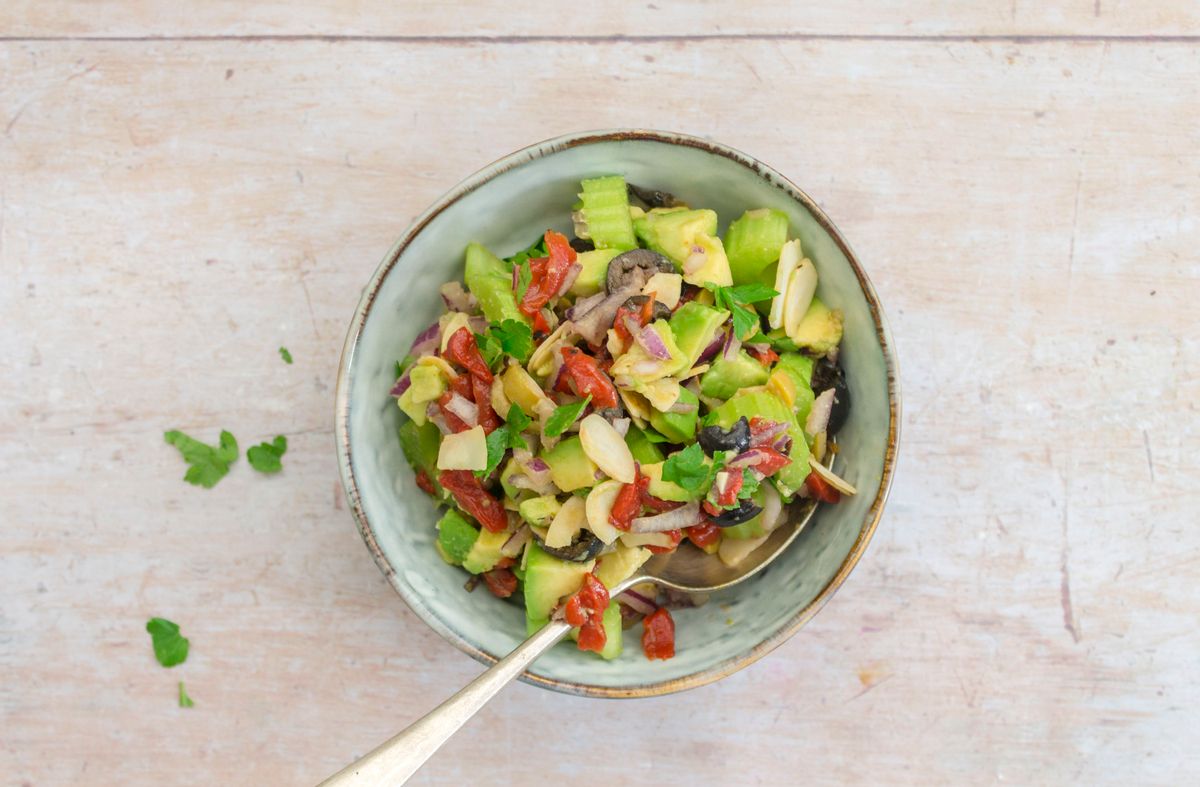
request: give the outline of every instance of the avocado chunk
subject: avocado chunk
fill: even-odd
[[[532,634],[545,625],[554,609],[562,598],[577,592],[582,585],[584,575],[593,568],[595,561],[583,563],[566,561],[550,556],[532,540],[526,548],[524,595],[528,633]]]
[[[650,551],[642,547],[630,547],[618,542],[615,550],[600,557],[593,573],[599,581],[605,585],[610,590],[629,577],[653,555]]]
[[[596,483],[595,475],[598,468],[585,453],[579,437],[573,436],[560,441],[554,448],[542,451],[541,458],[550,466],[551,479],[557,487],[565,493],[592,486]]]
[[[841,342],[843,331],[843,316],[841,310],[832,310],[815,295],[808,309],[791,338],[798,347],[818,356],[823,356],[836,347]]]
[[[810,384],[814,360],[809,357],[798,353],[786,352],[781,354],[776,364],[774,373],[787,375],[789,380],[792,402],[792,407],[797,423],[803,425],[806,421],[810,412],[815,396]]]
[[[408,372],[410,379],[410,387],[398,398],[398,404],[401,410],[419,425],[424,425],[427,419],[426,412],[428,403],[439,398],[446,389],[446,381],[442,374],[436,367],[428,365],[417,365]]]
[[[480,244],[471,242],[466,248],[465,281],[468,289],[477,299],[484,314],[488,321],[497,324],[506,319],[512,319],[527,323],[528,319],[518,308],[512,286],[512,275],[501,260]]]
[[[677,402],[692,406],[691,412],[663,412],[656,410],[651,413],[650,423],[656,430],[673,443],[683,443],[691,441],[695,437],[699,408],[699,401],[696,395],[686,388],[681,387]]]
[[[637,235],[650,249],[666,256],[680,266],[691,253],[693,242],[699,235],[715,236],[717,232],[718,217],[715,211],[705,209],[655,208],[634,219],[634,228]]]
[[[733,360],[727,360],[722,355],[714,359],[711,366],[701,377],[701,391],[705,396],[720,399],[729,399],[738,393],[741,389],[765,383],[769,376],[766,368],[743,350],[739,350]]]
[[[724,237],[724,244],[734,284],[756,283],[764,280],[764,274],[770,266],[779,260],[783,245],[787,242],[788,224],[787,216],[782,211],[765,208],[747,211],[730,225]]]
[[[398,431],[401,448],[406,458],[415,471],[424,471],[433,484],[436,496],[441,497],[442,491],[437,479],[439,472],[436,465],[440,447],[441,433],[434,424],[427,422],[419,425],[414,421],[407,421],[400,426]]]
[[[623,648],[622,638],[623,632],[619,603],[615,600],[610,600],[609,604],[604,613],[602,621],[606,636],[605,645],[598,654],[603,660],[611,660],[620,656]],[[579,636],[577,628],[573,628],[568,636],[577,641]]]
[[[649,494],[663,500],[678,502],[687,502],[699,496],[691,494],[682,487],[672,482],[662,480],[662,473],[665,462],[644,465],[640,468],[649,481],[647,490]]]
[[[577,262],[582,266],[581,271],[569,290],[572,294],[582,297],[592,295],[604,290],[609,264],[614,257],[621,253],[620,249],[614,248],[607,249],[597,249],[577,254]]]
[[[779,491],[784,497],[789,498],[802,487],[809,473],[809,450],[804,434],[789,407],[775,395],[764,389],[743,394],[728,400],[725,404],[713,411],[716,423],[727,430],[741,417],[751,419],[756,415],[768,420],[788,423],[788,434],[792,439],[792,445],[789,453],[790,463],[779,471],[775,477]]]
[[[438,543],[444,556],[453,564],[460,565],[466,559],[481,532],[456,510],[448,510],[437,523]]]
[[[662,452],[646,435],[642,430],[631,424],[625,436],[625,441],[635,461],[642,465],[660,462],[665,458]]]
[[[763,519],[763,513],[761,510],[757,515],[745,522],[721,529],[722,538],[743,539],[757,538],[766,535]],[[765,496],[760,488],[753,493],[751,498],[757,506],[762,507],[764,502]]]
[[[531,526],[542,528],[548,527],[562,506],[556,498],[551,495],[536,497],[521,502],[518,509],[520,516]]]
[[[462,563],[464,569],[473,574],[477,574],[492,570],[502,557],[501,548],[513,534],[506,531],[495,533],[482,529]]]
[[[682,368],[686,370],[693,367],[704,350],[715,338],[719,329],[730,316],[728,311],[715,308],[690,300],[675,311],[670,320],[670,326],[677,348],[688,358],[688,364]]]

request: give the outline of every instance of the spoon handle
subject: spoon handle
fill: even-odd
[[[564,621],[551,621],[505,657],[432,711],[364,756],[322,782],[320,787],[372,787],[403,784],[435,751],[459,729],[501,689],[519,675],[538,657],[565,636],[571,627]]]

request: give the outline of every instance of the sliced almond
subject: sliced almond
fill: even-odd
[[[664,548],[670,548],[676,544],[668,533],[636,533],[622,532],[619,537],[622,544],[627,547],[633,547],[652,546]]]
[[[622,483],[634,483],[636,471],[635,464],[631,453],[624,439],[606,419],[594,413],[584,418],[580,425],[579,435],[584,453],[608,476]]]
[[[810,260],[804,259],[791,274],[783,310],[784,331],[790,338],[798,334],[798,328],[809,308],[816,290],[818,279],[816,268]]]
[[[655,299],[671,309],[675,308],[679,301],[681,293],[682,275],[671,273],[659,272],[652,275],[643,288],[642,293],[648,295],[653,293]]]
[[[564,321],[554,330],[532,354],[527,364],[527,368],[535,374],[541,374],[540,370],[546,369],[551,365],[554,356],[560,348],[573,341],[574,331],[574,324],[569,321]]]
[[[768,322],[772,329],[777,329],[783,326],[784,305],[791,276],[802,259],[801,243],[796,239],[783,244],[776,273],[774,290],[779,294],[772,299]]]
[[[437,468],[443,470],[484,470],[487,466],[487,455],[486,434],[480,425],[469,430],[443,436],[439,449]]]
[[[582,528],[587,525],[584,500],[579,497],[571,495],[563,504],[548,527],[544,539],[545,545],[552,548],[564,548],[570,545]]]
[[[827,483],[839,492],[845,495],[852,496],[857,494],[856,488],[827,468],[814,458],[810,456],[809,461],[811,469]]]
[[[665,378],[640,385],[638,390],[657,411],[666,412],[677,402],[681,394],[681,386],[676,380]]]
[[[588,494],[585,504],[585,510],[588,529],[600,539],[604,544],[612,544],[621,533],[608,520],[617,497],[623,486],[621,482],[614,480],[606,480],[595,486]]]
[[[648,421],[652,414],[652,408],[642,395],[636,392],[622,388],[618,388],[618,392],[629,413],[636,421],[640,421],[639,427],[643,427],[645,421]]]
[[[504,393],[508,400],[520,406],[527,414],[537,412],[540,403],[544,401],[549,403],[552,410],[553,404],[542,389],[529,373],[518,364],[512,363],[502,375]]]
[[[504,390],[503,379],[499,376],[494,376],[490,391],[490,402],[493,410],[502,417],[506,419],[512,404],[506,395]]]

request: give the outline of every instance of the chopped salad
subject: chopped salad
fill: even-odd
[[[843,315],[817,297],[818,270],[789,232],[786,214],[772,209],[749,209],[719,237],[717,214],[609,176],[584,180],[572,217],[574,238],[550,229],[529,248],[503,259],[476,242],[466,247],[465,282],[451,281],[440,289],[447,311],[419,335],[398,368],[392,393],[406,417],[398,435],[419,487],[447,509],[437,524],[436,548],[442,559],[471,573],[468,590],[481,580],[494,596],[522,599],[530,634],[555,616],[567,619],[579,648],[612,660],[622,652],[622,631],[641,623],[643,652],[652,659],[674,656],[673,599],[658,599],[654,584],[641,584],[610,599],[609,590],[630,577],[654,554],[697,548],[732,567],[748,557],[786,518],[786,504],[801,497],[833,504],[855,489],[827,468],[850,405],[845,377],[838,360]]]

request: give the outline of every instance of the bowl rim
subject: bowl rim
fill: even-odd
[[[620,141],[645,141],[699,149],[738,163],[804,206],[845,255],[868,303],[886,365],[889,409],[888,438],[879,490],[865,516],[856,540],[831,580],[776,633],[742,653],[708,667],[677,678],[625,686],[603,686],[544,677],[525,671],[518,678],[526,683],[573,695],[606,698],[633,698],[663,695],[707,685],[750,665],[784,643],[817,614],[843,584],[864,553],[877,528],[891,488],[897,460],[901,417],[898,366],[893,339],[876,291],[845,238],[821,208],[803,190],[772,167],[736,149],[714,141],[672,131],[627,128],[573,132],[531,144],[486,165],[451,188],[418,216],[387,252],[364,289],[348,329],[337,372],[335,403],[335,432],[340,478],[360,534],[382,573],[405,602],[427,625],[468,655],[487,666],[496,663],[499,657],[479,648],[448,627],[402,582],[382,551],[363,506],[356,479],[349,437],[349,383],[359,338],[382,283],[413,239],[437,216],[460,199],[504,173],[528,163],[582,145]]]

